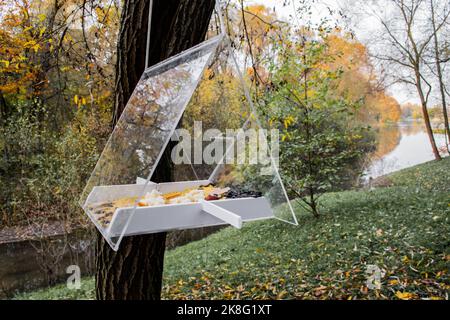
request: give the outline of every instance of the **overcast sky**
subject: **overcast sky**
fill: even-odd
[[[360,17],[359,18],[356,24],[355,21],[350,22],[340,19],[337,13],[332,19],[342,25],[351,30],[355,35],[357,39],[363,43],[367,44],[371,34],[380,27],[376,18]],[[270,8],[275,10],[279,18],[286,21],[297,25],[302,23],[295,15],[295,1],[273,0],[251,0],[244,2],[247,4],[262,4]],[[330,14],[327,7],[333,8],[336,12],[341,9],[344,13],[349,11],[348,5],[349,2],[345,0],[320,0],[312,7],[312,22],[315,23],[319,22],[324,17],[330,18]],[[388,92],[397,99],[400,104],[408,102],[418,103],[419,101],[416,94],[413,90],[402,85],[397,85],[388,89]],[[282,5],[285,1],[288,5]],[[358,8],[350,8],[355,10],[356,12]]]

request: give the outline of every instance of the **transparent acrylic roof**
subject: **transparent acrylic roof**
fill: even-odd
[[[179,142],[171,154],[178,154],[178,161],[172,156],[175,181],[193,181],[176,185],[195,188],[212,182],[217,186],[228,187],[251,192],[261,192],[261,210],[265,210],[265,202],[270,213],[266,212],[261,218],[274,217],[293,224],[297,222],[280,177],[265,136],[260,134],[260,126],[242,75],[225,36],[219,35],[174,57],[145,70],[125,108],[81,196],[80,204],[111,247],[117,251],[123,236],[218,224],[217,219],[208,220],[204,215],[193,212],[199,204],[168,204],[158,203],[148,210],[139,206],[140,200],[150,192],[168,192],[177,189],[172,185],[157,185],[150,180],[162,155],[171,139]],[[259,148],[256,162],[248,156],[256,144]],[[176,223],[178,219],[185,219],[190,213],[194,218],[184,224]],[[260,138],[256,142],[247,137],[249,130]],[[245,221],[256,220],[259,214],[255,213]],[[183,212],[187,211],[186,216],[176,216],[176,212]],[[155,218],[159,224],[153,228],[151,223]],[[247,208],[239,208],[243,213]]]
[[[119,197],[137,196],[146,189],[141,185],[136,185],[136,178],[141,177],[146,177],[152,174],[182,115],[202,75],[204,69],[210,60],[222,38],[218,36],[156,65],[145,70],[128,102],[109,139],[83,192],[80,202],[82,206],[113,248],[116,244],[115,240],[105,234],[105,228],[99,222],[98,217],[94,217],[89,209],[89,204],[94,203],[99,200],[96,194],[108,192],[108,200],[114,200]],[[122,194],[123,189],[113,188],[117,185],[133,185],[127,194]],[[101,192],[100,188],[107,188],[106,192]]]
[[[198,179],[199,180],[207,179],[218,186],[227,187],[235,187],[246,190],[260,192],[269,202],[275,217],[288,223],[297,224],[296,218],[282,182],[278,169],[276,144],[272,144],[270,140],[270,133],[262,129],[244,80],[226,37],[218,47],[213,61],[205,70],[203,77],[193,95],[177,131],[181,128],[190,132],[192,137],[198,138],[199,133],[203,135],[203,156],[213,154],[215,161],[210,165],[204,156],[199,166],[192,149],[190,159],[190,168],[186,165],[175,165],[176,179],[178,181]],[[210,151],[215,145],[219,151],[219,157]],[[191,141],[191,148],[195,148],[196,142]],[[201,130],[197,130],[201,119]],[[187,158],[184,154],[179,158]],[[279,140],[277,136],[272,139]],[[272,145],[276,146],[273,151]],[[228,130],[231,134],[227,135]]]

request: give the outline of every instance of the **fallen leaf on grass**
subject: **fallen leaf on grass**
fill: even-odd
[[[314,296],[316,296],[317,297],[322,295],[326,293],[327,291],[326,292],[327,287],[325,286],[320,286],[316,288],[313,291]]]
[[[398,280],[394,279],[393,280],[389,280],[389,285],[393,285],[391,286],[396,285],[400,282]]]
[[[279,299],[283,299],[287,296],[288,292],[284,290],[282,291],[277,294],[277,298],[275,299],[281,300]]]
[[[415,294],[407,292],[403,292],[397,291],[395,295],[396,295],[396,297],[402,300],[409,300],[413,299],[417,297]]]

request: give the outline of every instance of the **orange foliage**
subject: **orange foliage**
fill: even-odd
[[[43,85],[39,88],[31,86],[38,78],[41,61],[39,59],[39,55],[44,51],[49,51],[51,47],[52,39],[45,36],[46,30],[44,21],[45,15],[38,15],[33,18],[30,10],[32,10],[31,5],[25,0],[15,2],[15,6],[8,6],[0,7],[0,10],[6,10],[0,24],[0,72],[3,76],[0,79],[0,92],[7,94],[25,94],[32,93],[36,95],[42,93],[39,89],[43,89],[46,82],[45,79],[41,79]]]
[[[369,59],[366,46],[354,39],[349,35],[336,32],[326,37],[326,42],[328,46],[328,55],[332,58],[332,62],[327,63],[327,67],[333,70],[342,70],[343,74],[336,85],[338,94],[343,95],[348,99],[356,101],[360,99],[364,101],[360,115],[365,121],[374,122],[396,122],[400,120],[401,114],[400,106],[396,99],[389,95],[382,89],[376,87],[377,78]]]
[[[114,71],[113,64],[119,15],[118,10],[110,1],[87,2],[84,17],[81,13],[83,2],[71,0],[64,1],[48,0],[39,1],[23,0],[0,0],[0,9],[2,13],[0,20],[0,94],[8,99],[17,99],[27,101],[45,101],[62,112],[69,112],[88,106],[96,106],[106,110],[110,108]]]
[[[396,122],[400,120],[401,116],[401,109],[399,104],[397,100],[383,92],[379,92],[381,93],[372,94],[367,97],[366,102],[368,109],[378,122],[384,123],[389,121]]]

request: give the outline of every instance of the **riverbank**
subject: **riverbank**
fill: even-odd
[[[264,298],[287,299],[291,298],[308,299],[448,299],[450,284],[448,269],[450,258],[450,169],[450,157],[438,162],[430,162],[389,175],[389,186],[365,190],[330,193],[323,196],[321,218],[315,219],[305,212],[298,213],[299,226],[292,226],[276,220],[263,221],[246,224],[242,230],[227,228],[202,240],[168,251],[165,258],[163,298],[170,299],[259,299]],[[92,278],[83,278],[81,290],[67,290],[64,285],[17,296],[21,299],[94,299],[94,282]],[[379,290],[373,290],[367,287],[367,268],[371,265],[381,273],[381,286]]]
[[[397,123],[386,124],[386,125],[374,127],[376,134],[376,150],[369,158],[368,164],[365,170],[365,179],[373,178],[373,179],[407,168],[433,160],[434,156],[424,124],[421,122],[410,120],[404,120]],[[444,134],[435,133],[435,139],[442,156],[447,156],[446,138]]]
[[[67,277],[66,268],[70,265],[78,265],[83,275],[92,275],[95,269],[94,251],[95,239],[93,232],[89,232],[83,229],[77,229],[68,234],[59,234],[49,237],[38,238],[32,237],[27,240],[13,241],[0,244],[0,300],[11,298],[19,292],[30,291],[64,282]]]
[[[0,229],[0,245],[5,244],[26,241],[35,241],[49,238],[53,237],[62,236],[72,233],[76,230],[83,229],[83,227],[78,224],[72,224],[67,222],[53,221],[48,223],[42,224],[32,224],[25,226],[3,227],[5,228]]]

